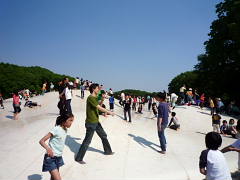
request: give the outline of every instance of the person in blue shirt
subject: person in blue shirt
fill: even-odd
[[[113,113],[114,109],[114,98],[112,93],[109,99],[110,111],[112,111]]]
[[[166,128],[168,124],[168,120],[170,109],[169,105],[166,101],[166,94],[161,92],[157,94],[156,100],[160,102],[158,108],[158,115],[157,122],[158,134],[160,142],[160,144],[162,151],[159,152],[166,155],[166,146],[167,142],[166,140],[165,133],[164,133]]]

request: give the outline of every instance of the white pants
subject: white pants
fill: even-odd
[[[220,125],[218,124],[213,124],[213,131],[219,133],[220,133]]]

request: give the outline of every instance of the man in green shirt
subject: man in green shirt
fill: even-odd
[[[83,160],[84,157],[93,137],[95,130],[101,139],[103,144],[104,152],[105,155],[112,155],[113,153],[111,149],[111,147],[108,141],[106,132],[104,130],[101,125],[99,121],[99,111],[112,115],[114,115],[114,113],[110,111],[108,111],[104,108],[100,106],[98,101],[99,85],[97,84],[92,84],[89,88],[91,94],[87,99],[86,124],[85,122],[86,131],[86,135],[84,140],[75,159],[75,160],[81,164],[86,164]]]

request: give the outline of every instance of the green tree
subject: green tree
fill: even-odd
[[[3,93],[4,97],[6,98],[10,97],[12,92],[21,90],[25,88],[27,88],[31,91],[36,90],[39,94],[41,91],[41,87],[44,82],[49,82],[47,83],[53,82],[56,88],[58,87],[58,82],[62,80],[64,77],[68,77],[72,82],[74,79],[73,77],[57,74],[54,73],[44,68],[36,66],[32,67],[26,67],[5,63],[0,63],[0,92]]]

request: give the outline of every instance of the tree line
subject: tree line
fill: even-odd
[[[236,100],[239,104],[240,100],[240,87],[238,84],[238,79],[240,76],[240,0],[224,0],[224,1],[216,5],[216,9],[217,19],[213,21],[210,28],[209,39],[204,43],[205,47],[205,53],[198,56],[198,63],[194,66],[194,70],[182,73],[175,77],[169,84],[169,92],[179,92],[179,88],[184,84],[188,87],[197,89],[199,93],[205,93],[209,96],[214,97],[221,97],[225,101],[230,102],[228,101]]]
[[[3,95],[4,98],[8,98],[11,97],[11,93],[25,89],[28,89],[37,93],[38,94],[42,93],[41,92],[42,87],[43,83],[47,82],[48,84],[51,82],[55,85],[55,89],[59,88],[58,87],[58,82],[59,82],[65,77],[69,77],[70,81],[74,81],[74,78],[69,76],[57,74],[47,69],[37,66],[29,67],[19,66],[7,63],[0,63],[0,91]]]

